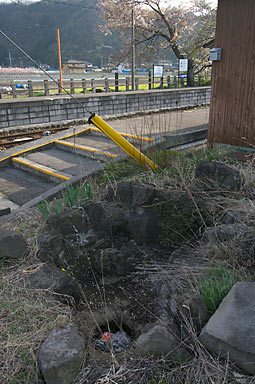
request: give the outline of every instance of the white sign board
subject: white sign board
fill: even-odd
[[[122,73],[123,67],[122,63],[121,65],[120,63],[118,67],[118,72],[121,73]]]
[[[154,65],[153,67],[153,71],[154,77],[162,77],[164,72],[164,66],[162,65]]]
[[[179,71],[182,72],[187,72],[188,70],[188,59],[179,59]]]

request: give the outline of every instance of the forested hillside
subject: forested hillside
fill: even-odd
[[[1,29],[17,43],[36,60],[42,63],[46,63],[56,67],[58,62],[57,51],[57,28],[60,28],[61,39],[62,61],[71,59],[88,61],[94,64],[101,64],[103,55],[106,60],[106,57],[121,44],[120,39],[116,36],[105,36],[99,29],[99,11],[96,6],[98,0],[73,0],[68,5],[60,3],[43,0],[42,1],[28,5],[20,3],[10,4],[0,4],[0,21]],[[9,65],[9,52],[11,53],[12,65],[31,65],[28,59],[0,35],[0,65]]]

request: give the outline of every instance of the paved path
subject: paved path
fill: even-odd
[[[63,132],[56,134],[4,151],[0,151],[0,216],[2,210],[10,208],[11,210],[29,203],[40,196],[44,199],[64,187],[67,182],[76,181],[104,168],[109,161],[115,161],[127,155],[119,147],[100,132],[87,124],[76,127],[70,128]],[[112,120],[108,122],[111,127],[122,133],[124,137],[137,147],[143,150],[149,144],[154,145],[160,137],[172,132],[177,133],[186,128],[199,127],[208,123],[209,108],[201,108],[201,109],[178,111],[147,115],[137,117]]]
[[[171,131],[177,131],[186,128],[208,124],[209,114],[209,107],[201,108],[168,112],[150,115],[146,115],[138,117],[125,119],[114,120],[110,122],[111,127],[119,131],[124,132],[128,132],[134,134],[140,134],[151,135],[159,133],[162,134]]]

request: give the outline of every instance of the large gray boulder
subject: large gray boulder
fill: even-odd
[[[122,181],[117,183],[114,188],[111,184],[108,188],[108,198],[112,199],[116,199],[122,202],[124,206],[129,207],[134,206],[132,207],[151,204],[153,200],[157,195],[157,191],[155,187],[150,185],[143,184],[136,182],[137,183],[126,181]]]
[[[77,327],[71,323],[68,327],[53,329],[49,336],[44,342],[39,352],[39,365],[46,383],[49,384],[71,384],[79,372],[85,352],[85,341],[78,333]]]
[[[151,245],[159,244],[160,240],[161,240],[160,236],[162,235],[162,224],[164,219],[163,214],[158,213],[157,210],[152,207],[136,207],[129,216],[128,220],[130,235],[130,237],[136,241],[140,245],[144,244]]]
[[[249,282],[240,282],[235,284],[229,293],[225,298],[215,313],[210,319],[203,329],[199,337],[201,342],[209,351],[213,352],[222,357],[228,358],[237,364],[241,368],[253,375],[255,374],[255,287],[255,283]]]
[[[99,224],[101,220],[102,220],[105,213],[103,208],[102,204],[92,201],[88,200],[90,201],[86,201],[82,206],[82,207],[85,211],[87,215],[89,220],[89,224],[91,225],[93,229],[98,229]]]
[[[54,263],[58,265],[64,265],[65,255],[65,243],[62,235],[57,232],[58,231],[53,230],[49,230],[42,233],[37,237],[38,251],[37,256],[41,261],[49,263]]]
[[[75,281],[69,276],[67,272],[60,269],[53,265],[46,264],[42,264],[37,267],[33,272],[25,275],[23,279],[24,286],[29,289],[43,289],[58,295],[54,296],[61,301],[66,301],[67,297],[65,296],[72,296],[77,303],[80,298],[79,290],[77,285]]]
[[[200,332],[203,326],[205,325],[209,318],[209,314],[207,310],[206,306],[200,295],[197,294],[187,293],[182,297],[183,302],[182,303],[182,309],[185,315],[190,321],[197,332]]]
[[[137,355],[141,356],[152,355],[158,357],[164,356],[173,361],[178,362],[183,362],[187,360],[190,356],[186,349],[183,346],[174,334],[169,331],[165,326],[159,325],[154,326],[145,333],[141,334],[137,340],[136,345],[135,351]]]
[[[214,185],[214,187],[218,186],[225,189],[232,190],[239,190],[241,186],[241,177],[240,172],[225,164],[217,161],[206,161],[198,164],[195,170],[195,177],[205,182],[209,185]]]
[[[141,259],[138,249],[134,241],[126,241],[126,244],[119,249],[111,248],[104,248],[99,250],[92,255],[90,259],[91,264],[95,272],[103,276],[111,275],[112,276],[125,276],[129,273],[135,271],[136,266]]]
[[[234,223],[232,224],[221,224],[217,226],[207,228],[205,231],[203,236],[204,240],[206,240],[210,242],[215,241],[227,241],[231,240],[235,238],[239,238],[242,239],[248,233],[252,233],[254,232],[254,228],[247,225],[243,223]]]
[[[86,233],[89,228],[89,224],[87,215],[83,208],[72,208],[71,209],[67,209],[60,214],[51,215],[47,220],[47,225],[62,235],[67,236],[74,233]]]
[[[0,229],[0,258],[16,259],[20,259],[28,255],[29,251],[28,247],[26,242],[20,233],[13,231],[4,229]]]
[[[186,192],[176,192],[172,191],[166,195],[163,200],[155,201],[151,205],[135,206],[130,210],[129,221],[130,237],[135,240],[139,244],[172,246],[182,244],[184,239],[187,240],[193,237],[201,228],[205,222],[209,222],[210,218],[208,213],[208,209],[204,201],[201,197],[194,197],[192,200]],[[199,208],[199,213],[196,207],[196,204]],[[200,219],[203,216],[204,221]]]

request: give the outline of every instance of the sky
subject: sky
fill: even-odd
[[[172,0],[175,4],[173,5],[180,5],[180,4],[184,5],[188,5],[190,3],[189,0]],[[4,3],[12,3],[16,1],[17,0],[0,0],[0,3],[6,2]],[[208,0],[208,2],[212,3],[212,5],[217,5],[218,0]],[[32,2],[38,1],[40,0],[27,0],[25,1],[33,3]],[[66,0],[65,0],[65,2],[69,2]]]

